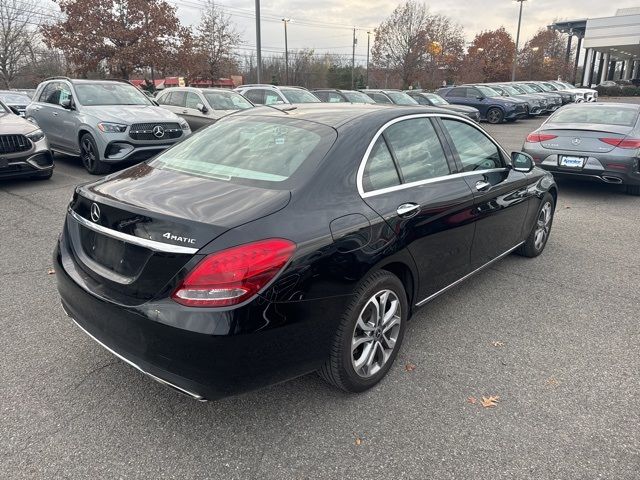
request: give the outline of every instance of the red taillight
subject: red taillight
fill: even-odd
[[[608,138],[600,138],[599,140],[615,147],[627,149],[635,149],[640,148],[640,139],[630,139]]]
[[[526,139],[526,141],[532,143],[536,143],[551,140],[557,138],[557,135],[547,134],[534,133],[536,132],[529,134]]]
[[[203,259],[188,275],[172,295],[173,300],[186,306],[205,307],[219,307],[239,304],[254,295],[272,280],[281,270],[289,260],[295,250],[296,246],[293,242],[283,239],[268,239],[235,247],[212,254]]]

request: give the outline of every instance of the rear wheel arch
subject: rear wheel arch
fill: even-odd
[[[554,200],[554,208],[557,208],[558,192],[556,187],[550,187],[549,190],[549,192],[552,196]]]
[[[415,290],[417,283],[414,278],[414,274],[411,269],[406,263],[399,261],[393,261],[393,262],[383,265],[377,270],[386,270],[399,278],[403,285],[407,296],[407,300],[409,304],[410,312],[412,309],[413,302],[415,295]]]

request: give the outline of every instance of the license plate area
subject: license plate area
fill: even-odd
[[[79,225],[81,245],[83,252],[92,260],[103,267],[122,276],[131,278],[137,277],[148,260],[150,256],[151,252],[145,248],[130,244],[104,235]]]
[[[575,156],[559,155],[559,166],[574,169],[582,169],[586,162],[586,157]]]

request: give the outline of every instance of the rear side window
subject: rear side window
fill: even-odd
[[[247,116],[227,118],[190,137],[159,155],[150,165],[157,168],[168,169],[202,177],[226,181],[253,184],[268,181],[267,188],[273,188],[275,184],[289,179],[307,161],[313,163],[324,157],[336,138],[335,131],[327,126],[300,120],[269,117],[260,118]]]
[[[386,95],[379,93],[371,92],[373,93],[367,93],[367,95],[371,97],[376,103],[391,104],[392,102]]]
[[[363,173],[363,188],[365,192],[368,192],[399,185],[400,181],[394,162],[383,136],[380,136],[374,145],[369,157]]]
[[[467,88],[463,88],[457,87],[459,88],[453,88],[445,95],[448,97],[466,97],[467,95]]]
[[[324,94],[324,96],[323,100],[324,100],[330,103],[345,103],[346,101],[341,95],[335,92],[328,92]]]
[[[265,91],[264,94],[264,104],[266,105],[281,104],[285,103],[281,97],[277,93],[270,91]]]
[[[496,144],[489,139],[485,134],[475,127],[463,122],[443,118],[442,121],[450,136],[462,164],[464,172],[500,168],[504,166],[501,154]]]
[[[254,89],[246,91],[243,95],[254,104],[265,104],[264,95],[264,90],[260,89]]]
[[[184,92],[179,91],[175,91],[171,93],[171,96],[169,100],[169,104],[173,106],[184,107],[186,106],[186,93]]]
[[[156,100],[160,105],[168,105],[169,103],[169,99],[171,95],[170,91],[169,93],[164,93],[159,96]]]
[[[411,183],[446,175],[450,173],[446,156],[431,121],[427,117],[402,121],[394,124],[387,128],[384,133],[394,155],[403,178],[404,183]]]

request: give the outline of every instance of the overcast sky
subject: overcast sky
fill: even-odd
[[[320,53],[328,52],[341,54],[350,58],[352,37],[351,27],[358,27],[358,46],[356,52],[358,61],[363,63],[366,56],[367,29],[373,29],[390,14],[400,1],[390,0],[262,0],[262,38],[263,56],[284,51],[284,33],[281,18],[285,17],[293,19],[288,28],[289,49],[313,48]],[[512,0],[433,0],[426,2],[432,12],[446,15],[462,26],[468,43],[480,31],[504,26],[515,38],[519,4]],[[558,19],[563,20],[613,16],[618,8],[640,7],[640,0],[617,0],[613,2],[602,0],[529,0],[524,3],[522,24],[521,45],[539,29]],[[255,50],[255,33],[254,0],[223,0],[215,2],[228,14],[239,30],[246,50]],[[204,0],[166,0],[178,8],[178,14],[182,23],[189,25],[197,23]]]

